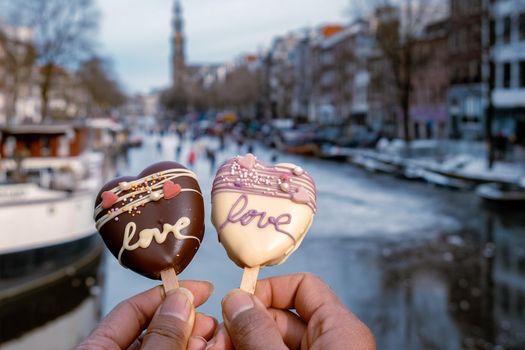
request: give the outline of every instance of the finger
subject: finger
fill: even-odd
[[[195,312],[193,304],[193,296],[188,289],[181,287],[168,294],[150,323],[144,337],[142,349],[156,350],[171,349],[178,350],[186,349],[195,320]]]
[[[212,337],[216,330],[218,323],[216,319],[211,316],[200,313],[196,313],[195,317],[195,321],[191,335],[190,341],[188,343],[188,349],[204,349],[207,345],[206,341]],[[141,348],[144,336],[144,333],[137,338],[127,350],[137,350]],[[201,346],[203,342],[204,342],[204,346]]]
[[[376,349],[374,336],[368,328],[345,308],[338,310],[331,310],[327,307],[322,306],[312,317],[307,327],[306,337],[303,338],[302,348],[312,348],[315,343],[315,348],[326,349],[335,349],[364,350],[374,350]]]
[[[222,303],[223,313],[226,329],[236,350],[248,349],[252,350],[267,349],[287,349],[284,343],[280,333],[275,323],[264,305],[254,296],[241,290],[237,289],[226,295]]]
[[[282,309],[296,309],[300,317],[307,322],[308,326],[306,345],[310,345],[314,343],[322,348],[336,348],[351,340],[352,348],[361,349],[375,348],[375,340],[369,329],[352,313],[341,303],[333,291],[320,278],[308,273],[276,277],[258,281],[255,295],[260,298],[264,306]]]
[[[201,337],[208,340],[212,337],[216,330],[218,323],[216,319],[210,316],[200,313],[196,313],[195,323],[191,335]]]
[[[154,313],[161,303],[164,297],[164,291],[162,286],[157,286],[122,302],[113,309],[107,317],[100,322],[98,326],[86,340],[77,347],[77,350],[84,349],[90,349],[97,346],[110,348],[113,347],[122,349],[129,347],[149,323]],[[210,282],[200,281],[180,281],[181,286],[190,290],[195,297],[195,305],[200,305],[206,301],[213,291],[213,286]]]
[[[205,303],[214,292],[214,286],[211,282],[207,281],[186,280],[184,281],[180,281],[180,286],[190,290],[190,291],[194,297],[194,306],[197,307]]]
[[[146,326],[157,308],[161,303],[163,295],[163,291],[161,286],[157,286],[120,303],[113,309],[107,317],[100,322],[98,326],[86,340],[77,347],[77,350],[83,349],[104,348],[115,348],[120,349],[129,347],[135,340]]]
[[[197,336],[192,336],[189,340],[187,350],[205,350],[207,346],[207,342],[204,338]]]
[[[206,350],[234,350],[233,344],[225,328],[224,324],[218,325],[217,331],[212,339],[209,340]]]
[[[129,350],[139,350],[142,346],[142,344],[145,333],[144,332],[126,349]]]
[[[291,349],[296,349],[300,347],[301,341],[305,333],[306,329],[306,325],[304,321],[294,313],[290,311],[271,308],[268,311],[272,317],[287,347]]]
[[[271,316],[274,320],[286,346],[291,349],[296,349],[300,348],[301,340],[303,337],[306,330],[306,324],[295,314],[289,311],[270,308],[268,310]],[[208,341],[208,349],[213,350],[233,350],[233,345],[228,334],[221,324],[218,328],[217,334],[213,338]]]
[[[255,294],[266,307],[271,307],[279,309],[296,309],[300,317],[307,322],[308,322],[315,311],[322,305],[331,305],[333,309],[343,306],[333,291],[323,281],[313,274],[307,273],[296,274],[274,277],[258,281]]]

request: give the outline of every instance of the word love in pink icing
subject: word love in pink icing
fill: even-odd
[[[283,233],[295,240],[289,233],[282,229],[282,225],[291,224],[291,215],[286,213],[276,217],[270,216],[267,217],[267,213],[258,211],[253,209],[247,209],[248,205],[248,195],[242,194],[232,206],[225,221],[220,225],[219,230],[221,230],[230,223],[232,224],[239,223],[244,226],[249,225],[254,220],[258,220],[256,225],[260,228],[265,228],[270,225],[274,227],[276,231]]]

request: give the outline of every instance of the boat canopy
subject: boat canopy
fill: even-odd
[[[8,126],[0,128],[0,154],[1,158],[20,157],[54,157],[75,156],[81,153],[85,149],[87,140],[86,132],[83,128],[65,124],[51,124],[47,125],[29,124],[24,125]]]

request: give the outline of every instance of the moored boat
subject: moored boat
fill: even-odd
[[[475,185],[471,182],[460,178],[448,175],[438,171],[433,171],[429,169],[422,169],[420,172],[421,177],[427,182],[437,186],[444,187],[457,190],[472,190]]]
[[[14,290],[19,294],[25,290],[24,285],[35,287],[35,282],[67,266],[101,246],[92,219],[92,210],[95,196],[103,181],[103,155],[90,152],[86,146],[87,132],[84,128],[64,125],[24,125],[0,129],[2,136],[0,143],[1,156],[0,167],[2,178],[0,185],[0,299],[12,296]]]
[[[397,166],[384,162],[374,157],[363,155],[358,155],[352,158],[352,163],[361,167],[367,170],[367,171],[374,172],[397,175],[399,170]]]
[[[481,198],[487,202],[495,204],[525,204],[525,188],[522,187],[516,184],[504,183],[487,183],[489,184],[484,184],[477,187],[476,192]]]

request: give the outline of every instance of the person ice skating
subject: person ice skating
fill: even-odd
[[[190,167],[194,167],[195,163],[196,163],[197,157],[196,151],[192,148],[189,153],[188,156],[187,162]]]
[[[175,154],[175,156],[176,160],[180,160],[182,151],[182,142],[179,141],[176,147]]]
[[[208,160],[210,164],[210,174],[214,175],[216,160],[216,154],[215,150],[210,147],[207,147],[206,150],[206,155]]]

